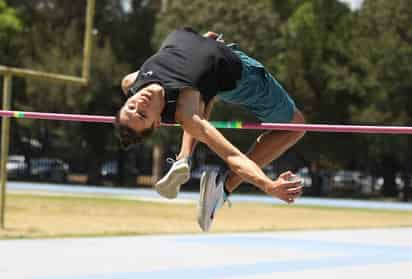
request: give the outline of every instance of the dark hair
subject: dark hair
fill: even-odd
[[[138,132],[132,129],[125,125],[121,124],[120,119],[120,109],[116,115],[115,120],[114,126],[115,124],[116,132],[117,136],[120,142],[121,147],[125,150],[127,150],[136,145],[142,142],[148,138],[153,134],[154,128],[154,127],[149,128],[144,130],[140,132]]]

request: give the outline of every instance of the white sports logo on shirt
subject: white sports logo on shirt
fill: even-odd
[[[142,73],[142,76],[146,78],[151,77],[153,75],[153,71],[147,71],[149,72]]]

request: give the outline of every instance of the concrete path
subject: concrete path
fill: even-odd
[[[301,279],[338,278],[347,279],[364,278],[412,278],[412,229],[380,229],[378,230],[358,230],[267,233],[261,234],[246,234],[159,236],[108,238],[37,240],[14,240],[0,241],[0,278],[11,279],[119,279],[161,278],[176,279],[189,278],[193,279],[220,278],[254,279],[261,278],[297,278]]]
[[[189,279],[227,278],[246,279],[269,278],[327,279],[386,278],[412,278],[412,228],[399,229],[355,230],[263,233],[243,234],[217,234],[166,236],[153,236],[106,238],[57,239],[41,240],[0,240],[0,279],[156,279]],[[76,195],[107,196],[120,198],[164,201],[153,190],[130,190],[107,188],[17,183],[8,183],[8,192],[61,195]],[[412,204],[325,199],[301,198],[297,204],[378,209],[391,209],[412,211]],[[262,196],[234,196],[233,201],[248,201],[270,203],[279,203],[276,200]],[[196,202],[198,193],[182,193],[176,202]]]

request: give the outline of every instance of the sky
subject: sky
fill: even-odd
[[[364,0],[339,0],[342,2],[348,3],[352,9],[359,9],[362,4]]]
[[[350,8],[354,10],[359,9],[362,4],[364,0],[338,0],[340,1],[349,4]],[[126,10],[130,8],[130,0],[123,0],[124,5]]]

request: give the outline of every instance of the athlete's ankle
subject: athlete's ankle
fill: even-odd
[[[233,193],[229,192],[228,188],[227,190],[226,183],[223,188],[224,190],[225,196],[228,197]]]
[[[191,155],[183,154],[180,154],[176,155],[176,160],[179,160],[186,159],[190,161],[192,158],[192,156]]]
[[[225,169],[221,169],[219,173],[219,177],[218,179],[219,183],[223,183],[223,189],[226,197],[229,197],[231,195],[231,191],[229,191],[227,185],[229,174],[229,170]]]

